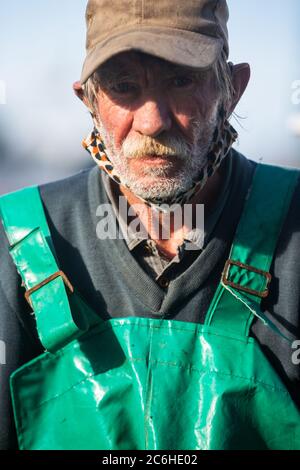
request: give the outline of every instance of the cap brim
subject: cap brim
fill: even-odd
[[[200,69],[208,68],[213,65],[220,53],[223,47],[223,39],[182,30],[178,30],[163,28],[140,27],[139,29],[124,31],[98,44],[88,53],[83,66],[81,78],[81,84],[84,84],[96,69],[110,58],[122,52],[134,50],[149,54],[179,65]]]

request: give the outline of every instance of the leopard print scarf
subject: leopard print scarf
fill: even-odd
[[[197,178],[188,190],[177,194],[169,204],[169,208],[174,204],[179,204],[182,206],[190,201],[196,192],[202,189],[208,180],[216,171],[229,152],[233,143],[237,140],[238,134],[226,118],[224,110],[221,107],[219,123],[214,133],[212,143],[208,153],[206,165],[201,171]],[[117,175],[112,163],[106,155],[104,143],[96,127],[92,131],[82,143],[84,148],[88,151],[100,169],[106,172],[112,180],[119,184],[123,184],[119,176]],[[166,211],[166,206],[168,207],[162,199],[158,198],[150,202],[139,197],[139,199],[152,208],[158,210]]]

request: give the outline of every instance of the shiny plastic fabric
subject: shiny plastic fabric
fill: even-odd
[[[48,351],[14,372],[11,378],[11,387],[15,419],[20,449],[100,449],[109,450],[142,449],[150,450],[187,449],[300,449],[300,414],[284,385],[263,354],[255,340],[248,335],[255,316],[277,331],[275,327],[260,310],[261,293],[266,290],[266,273],[270,267],[278,235],[281,229],[298,176],[298,172],[259,165],[232,247],[230,259],[243,265],[231,264],[220,283],[207,313],[204,325],[173,320],[132,317],[103,321],[76,292],[69,293],[60,277],[43,284],[30,296],[37,320],[38,335]],[[11,245],[10,252],[27,289],[41,282],[58,270],[37,186],[0,198],[0,210]],[[265,195],[265,181],[268,181],[268,194],[273,194],[271,199]],[[245,292],[241,288],[251,289],[252,294]],[[24,201],[30,203],[30,213]]]
[[[20,448],[25,449],[103,449],[107,450],[140,449],[204,449],[300,449],[300,417],[291,400],[289,395],[252,338],[226,335],[221,331],[211,327],[174,321],[135,318],[109,320],[93,331],[54,354],[48,353],[27,365],[13,375],[14,404]]]

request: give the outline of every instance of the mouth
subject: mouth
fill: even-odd
[[[145,155],[141,157],[138,160],[142,161],[143,163],[157,165],[164,164],[168,164],[170,165],[174,163],[174,155]]]

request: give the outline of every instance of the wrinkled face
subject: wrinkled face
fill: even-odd
[[[190,69],[177,66],[153,57],[135,52],[126,52],[115,57],[101,67],[99,71],[100,85],[97,95],[96,109],[97,115],[97,126],[106,146],[106,152],[122,182],[130,187],[133,193],[150,201],[160,196],[166,202],[180,192],[188,190],[206,163],[206,158],[218,120],[220,103],[220,97],[211,71],[196,73]]]

